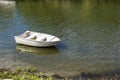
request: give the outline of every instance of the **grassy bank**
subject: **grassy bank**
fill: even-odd
[[[33,67],[21,68],[17,67],[19,68],[15,68],[17,69],[13,71],[9,69],[3,68],[0,69],[0,80],[3,79],[17,80],[67,80],[67,77],[66,79],[56,74],[51,76],[42,75],[44,74],[42,72],[38,72],[38,70],[37,69]]]
[[[116,73],[107,75],[106,74],[102,75],[104,74],[100,75],[102,74],[96,75],[94,75],[89,73],[85,74],[87,73],[81,73],[80,75],[76,76],[66,77],[68,78],[64,77],[59,76],[61,75],[56,74],[49,76],[45,75],[41,72],[39,72],[35,67],[31,67],[21,68],[19,67],[14,70],[7,69],[5,68],[1,68],[0,71],[0,80],[120,80],[120,74],[114,74]]]

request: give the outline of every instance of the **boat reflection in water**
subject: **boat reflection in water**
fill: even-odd
[[[39,55],[44,55],[55,54],[59,54],[60,52],[56,47],[52,47],[44,48],[34,47],[23,45],[17,44],[19,45],[16,45],[17,52],[18,51],[24,53],[31,53]]]

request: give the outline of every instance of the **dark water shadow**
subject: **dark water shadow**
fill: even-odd
[[[59,48],[60,50],[64,50],[68,48],[68,47],[65,42],[61,42],[55,46],[57,47],[55,48]]]
[[[16,45],[16,48],[18,52],[27,53],[35,54],[40,55],[45,55],[56,54],[60,54],[60,51],[55,47],[50,47],[44,48],[34,47],[23,45]]]

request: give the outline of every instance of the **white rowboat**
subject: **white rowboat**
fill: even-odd
[[[49,34],[36,32],[31,31],[27,31],[22,34],[17,36],[14,36],[15,40],[17,44],[21,44],[30,46],[39,47],[47,47],[54,46],[60,42],[61,40],[57,37]]]

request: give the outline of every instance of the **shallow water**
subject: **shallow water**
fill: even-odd
[[[33,66],[37,67],[41,71],[51,74],[56,73],[62,75],[75,75],[79,74],[83,72],[99,73],[112,72],[120,72],[120,37],[120,1],[118,0],[82,0],[78,1],[76,0],[72,1],[68,0],[60,1],[54,0],[56,1],[50,1],[28,2],[15,2],[4,4],[5,3],[0,3],[0,64],[1,62],[0,67],[15,68],[13,67],[22,66]],[[54,47],[50,48],[34,48],[15,44],[14,36],[22,33],[27,30],[29,30],[43,32],[50,34],[52,34],[58,36],[63,41]]]

